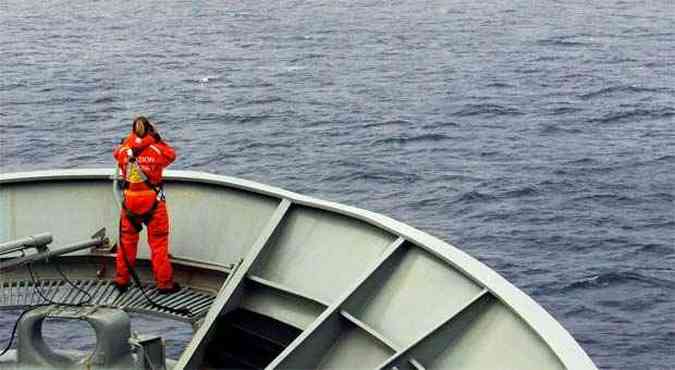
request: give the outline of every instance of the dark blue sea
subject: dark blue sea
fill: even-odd
[[[672,0],[542,1],[415,1],[411,0],[295,1],[46,1],[0,0],[0,172],[62,168],[113,167],[111,149],[129,129],[133,115],[148,114],[180,155],[173,167],[240,177],[383,213],[452,243],[494,269],[539,302],[570,331],[601,369],[675,369],[675,4]],[[170,352],[176,356],[190,329],[158,329],[162,324],[146,317],[143,326],[159,331],[179,333]],[[16,314],[5,313],[0,324],[0,339],[7,337]]]

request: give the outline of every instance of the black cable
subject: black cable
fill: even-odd
[[[69,303],[65,302],[58,302],[54,301],[45,295],[41,290],[39,286],[39,280],[36,280],[35,276],[29,264],[26,265],[29,272],[34,289],[43,300],[49,304],[56,305],[71,307],[81,307],[86,306],[88,302]]]
[[[180,315],[191,316],[192,314],[190,309],[186,307],[182,307],[176,308],[171,307],[160,304],[151,299],[147,294],[143,286],[137,273],[128,260],[123,248],[118,241],[118,253],[122,253],[122,256],[126,266],[129,271],[131,275],[132,279],[141,292],[144,298],[154,307],[165,310],[169,312],[174,313]],[[121,224],[120,226],[120,234],[121,232]]]
[[[40,288],[39,279],[37,280],[29,263],[26,266],[30,276],[34,291],[42,298],[45,303],[38,304],[24,310],[15,321],[8,343],[2,351],[0,351],[0,357],[4,356],[8,352],[12,345],[16,336],[16,332],[19,323],[25,314],[35,309],[52,305],[57,305],[73,307],[82,307],[86,304],[80,301],[76,304],[72,304],[54,301],[44,294]],[[69,281],[65,274],[62,274],[65,280]],[[91,300],[91,295],[87,294]]]
[[[26,264],[26,267],[29,273],[33,285],[33,289],[43,300],[44,301],[50,304],[57,304],[56,302],[52,301],[49,297],[45,296],[38,285],[39,281],[38,279],[36,282],[36,279],[31,268],[31,264]]]
[[[15,338],[18,325],[20,321],[26,313],[38,308],[47,306],[50,304],[41,304],[33,306],[32,307],[23,311],[19,316],[15,322],[8,342],[6,346],[0,353],[0,357],[4,356],[9,350],[11,347]]]
[[[192,313],[189,308],[185,307],[174,308],[160,304],[156,302],[150,298],[143,287],[143,284],[141,284],[141,280],[138,276],[135,269],[130,264],[124,251],[121,251],[124,261],[130,274],[132,279],[138,288],[145,299],[149,303],[154,307],[174,313],[178,315],[192,316]],[[122,246],[118,245],[118,249],[122,250]]]
[[[135,270],[131,265],[121,244],[122,228],[122,220],[120,220],[118,228],[118,244],[117,242],[118,253],[121,253],[126,266],[131,275],[132,279],[139,289],[146,300],[154,307],[165,310],[171,313],[188,316],[192,316],[191,310],[186,307],[175,308],[163,305],[156,302],[147,295]],[[117,168],[113,178],[113,193],[120,210],[124,210],[124,199],[119,197],[117,190],[118,188],[118,182],[119,174]]]
[[[127,263],[127,267],[131,274],[132,278],[146,300],[154,307],[168,311],[180,315],[191,316],[192,314],[189,308],[185,307],[174,308],[169,306],[163,305],[156,302],[148,296],[140,281],[140,279],[137,274],[135,270]]]
[[[83,289],[79,287],[70,280],[68,278],[63,272],[59,263],[56,260],[55,267],[56,269],[63,279],[72,287],[77,290],[83,293],[88,297],[85,301],[81,301],[77,303],[79,304],[86,304],[90,303],[93,298],[91,294]]]

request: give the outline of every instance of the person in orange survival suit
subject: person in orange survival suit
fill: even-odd
[[[175,150],[164,141],[146,118],[141,116],[134,119],[131,133],[120,144],[113,153],[124,178],[124,198],[120,218],[120,232],[116,262],[116,275],[114,283],[120,292],[124,292],[128,289],[130,278],[129,267],[135,266],[139,236],[144,224],[147,226],[147,237],[151,252],[151,263],[156,285],[160,294],[170,294],[180,290],[179,284],[173,281],[173,272],[168,253],[169,233],[169,218],[162,183],[162,170],[175,160],[176,156]]]

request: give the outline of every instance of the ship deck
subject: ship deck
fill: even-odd
[[[149,312],[195,323],[195,334],[177,362],[176,368],[327,369],[341,368],[378,369],[555,369],[597,369],[573,337],[537,303],[494,271],[457,248],[412,227],[373,212],[321,200],[245,180],[188,171],[167,171],[165,178],[171,217],[171,250],[176,280],[187,289],[176,296],[157,298],[174,306],[190,305],[194,315],[176,315],[151,308],[137,289],[118,297],[109,282],[114,271],[112,256],[83,254],[59,258],[65,272],[80,288],[94,290],[95,300],[133,311]],[[11,240],[42,232],[54,232],[54,247],[79,240],[102,227],[116,231],[119,212],[111,187],[110,170],[63,170],[32,173],[0,175],[0,240]],[[79,291],[60,282],[51,265],[35,267],[41,283],[37,284],[21,269],[0,275],[4,307],[17,307],[35,302],[35,285],[49,289],[58,298],[73,300],[82,299]],[[151,270],[147,265],[147,248],[139,248],[139,275],[153,295]]]

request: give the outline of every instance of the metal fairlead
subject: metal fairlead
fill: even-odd
[[[119,309],[89,306],[81,307],[71,307],[56,305],[50,305],[31,310],[21,317],[17,329],[18,338],[17,357],[19,366],[61,369],[80,369],[84,367],[92,369],[126,369],[135,368],[137,362],[132,353],[130,343],[130,321],[128,316],[124,311]],[[91,354],[79,359],[75,356],[54,351],[46,344],[42,335],[42,329],[43,321],[48,318],[54,318],[80,320],[84,320],[94,329],[97,341],[95,349]]]

